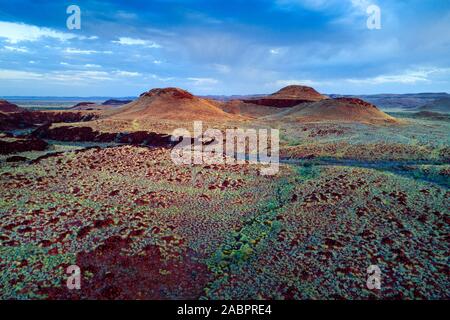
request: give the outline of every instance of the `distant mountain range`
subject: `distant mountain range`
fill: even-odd
[[[31,100],[38,101],[94,101],[104,101],[112,99],[113,100],[133,100],[137,98],[137,96],[120,97],[100,96],[83,97],[73,96],[67,96],[63,97],[57,96],[0,96],[0,99],[8,100],[9,101],[16,100],[16,101],[20,100],[33,101]]]
[[[447,103],[443,106],[435,106],[435,102],[438,104],[443,101],[450,99],[450,94],[443,92],[438,93],[422,93],[400,94],[385,94],[363,95],[353,95],[327,94],[331,98],[358,98],[368,102],[377,106],[381,109],[389,111],[419,111],[428,110],[426,106],[432,105],[431,110],[443,112],[449,112]],[[54,107],[61,106],[70,107],[77,103],[86,101],[93,102],[100,104],[110,99],[119,100],[134,100],[138,98],[132,96],[116,98],[118,97],[97,96],[89,97],[77,97],[27,96],[2,96],[0,99],[4,99],[23,107],[40,109],[41,106]],[[211,99],[224,102],[235,100],[246,100],[259,99],[267,96],[267,94],[252,94],[250,95],[207,95],[199,96],[199,98]]]
[[[443,93],[423,93],[401,94],[385,94],[363,95],[352,95],[330,94],[326,95],[332,98],[358,98],[364,100],[373,104],[384,110],[395,110],[414,111],[419,108],[440,99],[450,98],[450,94],[442,92]],[[267,96],[264,94],[255,94],[253,95],[234,95],[230,96],[222,95],[214,95],[202,96],[204,97],[221,101],[240,100],[244,100],[260,98]]]
[[[365,95],[338,95],[334,94],[328,95],[333,98],[344,97],[354,97],[362,99],[375,105],[382,109],[388,110],[393,109],[408,111],[414,111],[421,107],[440,99],[446,98],[450,98],[450,95],[447,93],[419,93],[415,94],[387,94]]]

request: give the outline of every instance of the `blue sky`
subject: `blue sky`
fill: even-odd
[[[224,1],[204,0],[61,1],[0,0],[0,95],[109,96],[135,96],[154,87],[177,86],[198,94],[245,94],[273,92],[286,85],[293,84],[310,85],[324,93],[359,94],[425,92],[450,92],[450,0],[228,0]],[[67,30],[67,7],[74,4],[81,8],[81,30]],[[368,17],[367,6],[377,4],[381,10],[381,30],[368,30],[366,23]]]

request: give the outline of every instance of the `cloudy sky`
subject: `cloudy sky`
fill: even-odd
[[[185,88],[196,94],[238,94],[269,93],[289,84],[303,84],[312,86],[324,93],[356,94],[371,93],[450,92],[450,0],[223,0],[198,0],[66,1],[0,0],[0,95],[109,96],[134,96],[154,87],[175,86]],[[69,30],[66,25],[68,5],[78,5],[81,10],[81,30]],[[374,3],[381,9],[381,30],[367,29],[367,8]]]

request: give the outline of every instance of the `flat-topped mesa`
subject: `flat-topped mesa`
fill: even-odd
[[[125,100],[113,99],[109,99],[102,103],[102,105],[118,106],[126,104],[132,102],[132,100]]]
[[[69,110],[85,110],[96,106],[96,103],[92,102],[80,102],[69,108]]]
[[[268,96],[272,98],[293,99],[297,99],[313,101],[317,101],[325,99],[326,97],[322,95],[313,88],[311,87],[299,85],[292,85],[285,87],[274,93]]]
[[[167,87],[169,88],[156,88],[152,89],[149,91],[141,94],[140,97],[146,96],[147,97],[170,97],[178,99],[194,99],[195,97],[194,95],[187,91],[179,88],[171,87]]]
[[[273,107],[282,108],[288,108],[302,103],[319,101],[327,98],[326,96],[322,95],[314,89],[310,87],[306,86],[296,85],[291,85],[281,89],[273,94],[261,98],[255,99],[249,99],[243,100],[244,102]]]

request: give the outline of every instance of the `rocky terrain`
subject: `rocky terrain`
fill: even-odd
[[[0,112],[3,113],[18,112],[22,112],[26,110],[24,109],[19,107],[15,104],[13,104],[5,100],[0,100]]]
[[[449,299],[450,295],[448,258],[450,225],[448,213],[450,177],[450,123],[448,119],[427,114],[399,113],[388,115],[372,104],[356,98],[329,98],[307,88],[293,86],[263,98],[278,102],[268,106],[239,99],[225,102],[199,97],[178,88],[152,89],[130,103],[107,110],[33,111],[0,112],[0,186],[2,193],[0,204],[0,299],[11,299]],[[169,156],[174,142],[170,132],[179,127],[191,129],[193,120],[204,120],[204,128],[275,128],[280,130],[280,172],[273,176],[261,176],[261,164],[225,164],[175,165]],[[381,290],[369,290],[366,285],[369,265],[378,265],[383,273]],[[81,290],[68,290],[66,268],[74,263],[81,268]],[[292,107],[285,104],[285,100],[296,102]]]
[[[373,105],[357,98],[338,98],[334,99],[327,99],[312,103],[304,103],[289,109],[286,111],[267,117],[270,119],[285,120],[305,122],[332,121],[345,122],[355,122],[376,124],[387,123],[396,124],[397,120],[383,112]]]
[[[40,125],[51,123],[70,122],[78,122],[89,121],[97,118],[99,115],[95,113],[91,112],[69,111],[20,111],[18,112],[0,113],[0,130],[4,131],[36,127]]]
[[[102,105],[109,106],[119,106],[132,102],[132,100],[124,100],[112,99],[108,99],[102,103]]]

